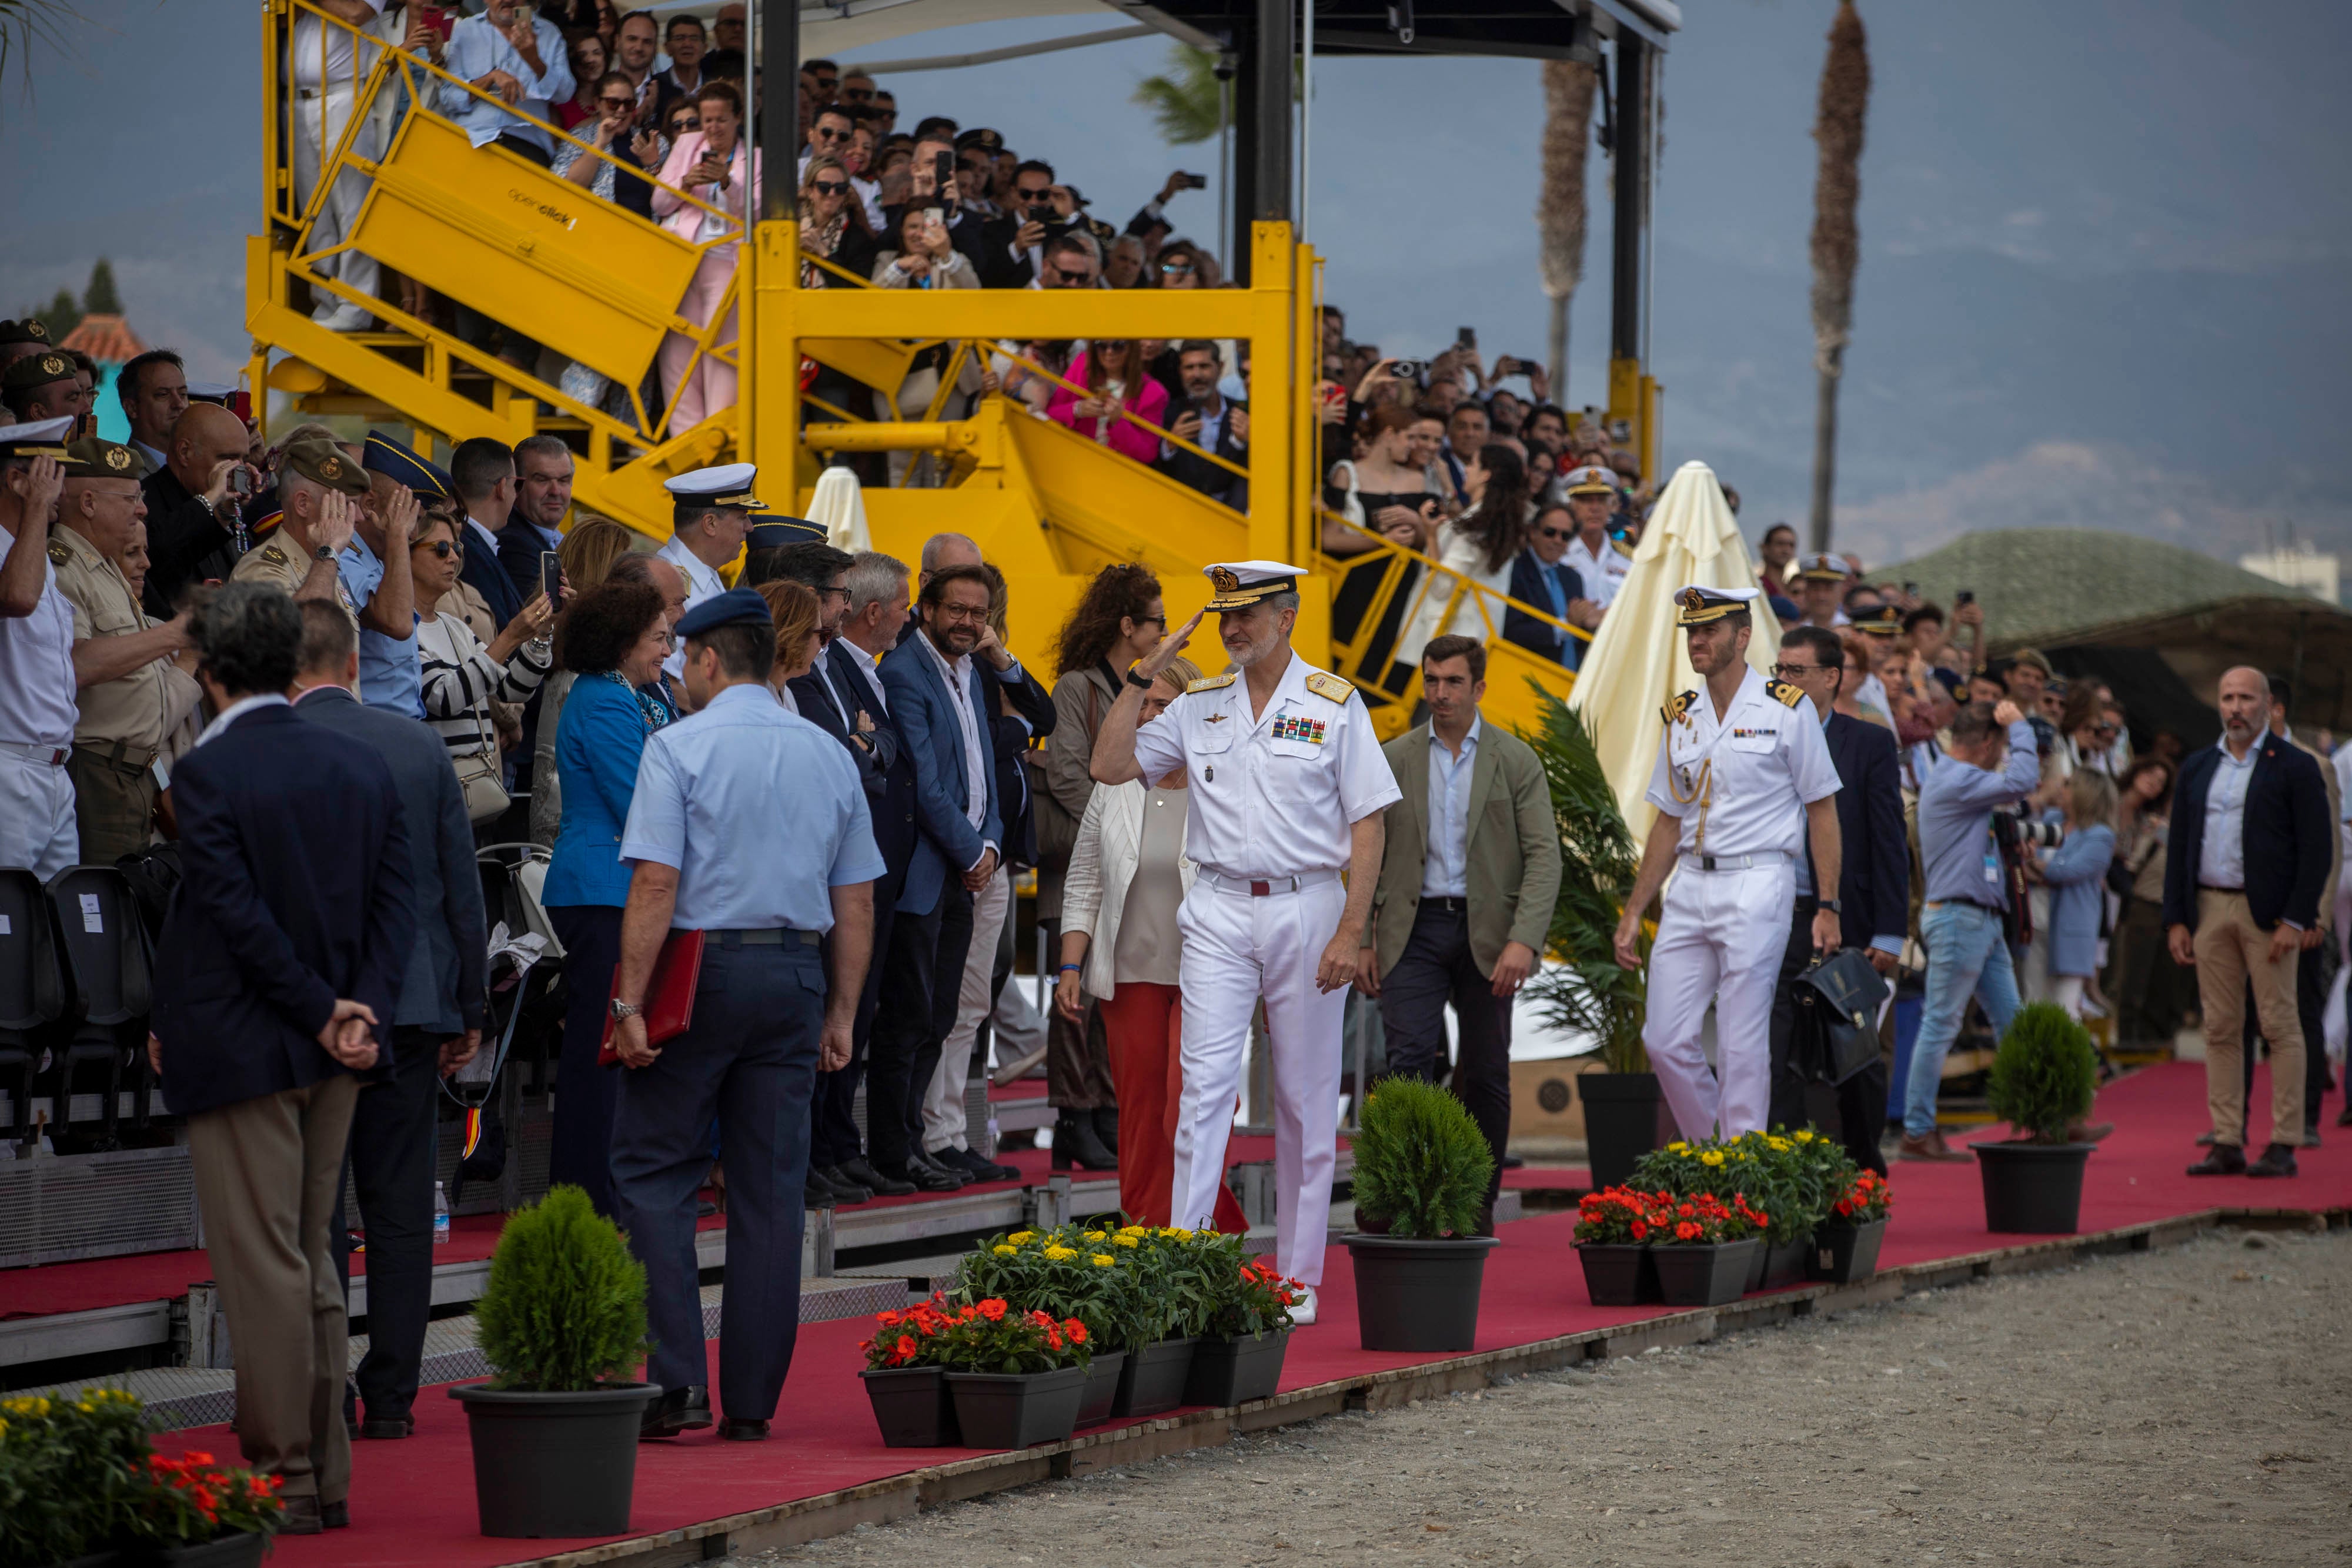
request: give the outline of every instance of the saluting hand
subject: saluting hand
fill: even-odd
[[[351,497],[341,491],[329,491],[321,500],[319,518],[311,530],[313,544],[338,554],[348,545],[354,528],[354,513]]]
[[[1163,638],[1155,649],[1138,664],[1138,671],[1147,678],[1154,678],[1179,656],[1193,633],[1197,631],[1207,612],[1203,610],[1196,612],[1179,627]]]

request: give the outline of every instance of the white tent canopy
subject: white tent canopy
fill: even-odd
[[[1693,460],[1681,466],[1658,498],[1633,565],[1581,663],[1569,702],[1592,733],[1599,757],[1637,843],[1646,835],[1654,811],[1644,800],[1664,725],[1661,709],[1673,695],[1700,685],[1675,622],[1673,594],[1685,584],[1714,588],[1758,588],[1757,573],[1719,485],[1708,465]],[[1779,623],[1759,598],[1748,654],[1749,664],[1767,674],[1778,658]]]

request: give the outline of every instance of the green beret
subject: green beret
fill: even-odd
[[[133,447],[91,435],[68,444],[64,466],[66,478],[122,478],[135,481],[143,479],[150,470],[146,458]]]
[[[51,340],[46,326],[37,319],[27,319],[21,321],[13,319],[0,320],[0,345],[30,342],[47,344]]]
[[[24,355],[11,361],[0,375],[0,387],[9,391],[26,390],[74,379],[78,370],[71,359],[63,352],[51,352]]]
[[[284,465],[304,477],[353,497],[367,496],[372,485],[360,461],[353,459],[338,443],[321,436],[291,443],[283,452]]]

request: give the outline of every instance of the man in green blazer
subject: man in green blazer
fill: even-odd
[[[1452,1086],[1485,1133],[1497,1162],[1481,1228],[1488,1234],[1510,1124],[1509,1043],[1513,998],[1536,967],[1549,929],[1562,868],[1558,831],[1541,762],[1524,740],[1485,725],[1477,708],[1486,690],[1486,650],[1477,639],[1449,634],[1431,640],[1423,651],[1423,695],[1431,716],[1382,748],[1404,798],[1387,809],[1385,853],[1358,969],[1357,988],[1381,1003],[1391,1073],[1436,1081],[1445,1060],[1444,1009],[1450,999],[1458,1019],[1459,1048]]]

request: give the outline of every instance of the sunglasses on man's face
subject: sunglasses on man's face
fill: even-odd
[[[841,195],[851,188],[845,181],[832,181],[819,180],[812,183],[812,189],[819,194],[829,195]]]
[[[1066,287],[1092,287],[1097,276],[1089,269],[1074,270],[1065,270],[1062,275],[1062,286]]]
[[[820,125],[814,129],[814,133],[816,139],[829,142],[845,141],[851,132],[845,130]]]
[[[1537,529],[1541,538],[1555,541],[1570,541],[1575,537],[1575,530],[1546,527]]]
[[[854,103],[870,102],[875,95],[873,89],[845,88],[841,89],[841,96],[846,101]]]

